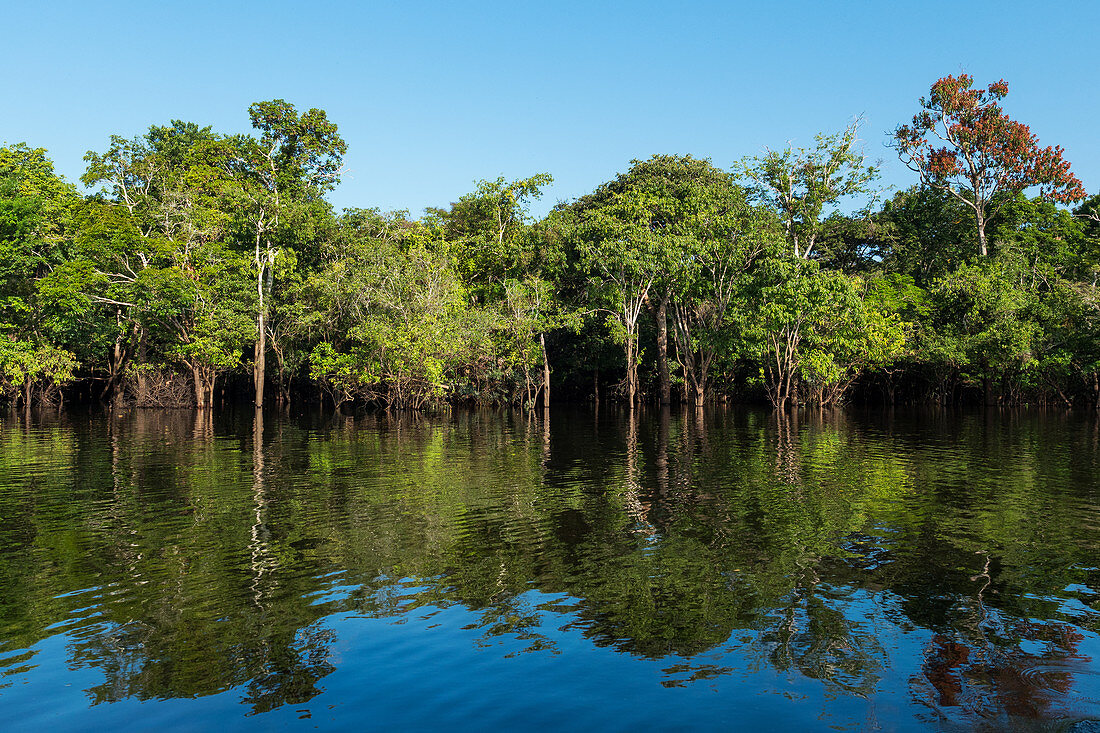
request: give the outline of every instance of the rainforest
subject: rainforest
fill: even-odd
[[[1035,134],[1004,112],[1005,81],[982,86],[965,74],[943,77],[884,140],[862,128],[858,119],[801,147],[788,145],[733,162],[662,153],[624,163],[624,171],[584,195],[531,214],[552,174],[480,181],[456,201],[415,215],[369,207],[334,210],[324,197],[340,183],[347,144],[325,112],[276,99],[250,105],[251,134],[227,134],[181,119],[92,142],[80,188],[56,174],[47,151],[24,142],[0,146],[0,399],[20,407],[101,401],[143,407],[213,408],[231,403],[355,406],[386,410],[432,410],[457,405],[538,407],[554,401],[706,405],[731,402],[830,407],[847,402],[935,405],[980,404],[1100,408],[1100,197],[1088,194],[1057,147],[1041,147]],[[888,145],[914,173],[911,188],[884,191],[861,134]]]

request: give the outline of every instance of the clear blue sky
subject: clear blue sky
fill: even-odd
[[[790,142],[806,146],[816,132],[836,130],[860,114],[868,153],[883,160],[884,182],[904,188],[915,180],[885,145],[889,130],[912,116],[922,95],[937,77],[967,71],[982,85],[1002,77],[1008,81],[1007,113],[1030,126],[1043,144],[1060,144],[1090,193],[1100,192],[1100,83],[1100,3],[819,1],[658,3],[622,2],[151,2],[10,3],[4,13],[4,41],[0,48],[0,140],[47,147],[59,171],[74,181],[82,173],[84,151],[104,149],[110,133],[132,136],[175,117],[211,125],[223,133],[248,130],[247,107],[253,101],[282,97],[302,108],[324,108],[349,144],[345,181],[330,197],[335,206],[406,208],[414,212],[454,200],[480,179],[550,172],[556,180],[537,212],[584,193],[628,166],[630,160],[658,153],[691,153],[728,168],[738,158]]]

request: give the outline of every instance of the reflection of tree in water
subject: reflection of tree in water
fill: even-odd
[[[335,640],[334,632],[312,623],[295,632],[284,628],[281,637],[270,637],[265,633],[257,634],[255,665],[261,670],[252,676],[247,685],[245,699],[255,713],[265,712],[284,704],[301,704],[321,693],[316,682],[336,669],[329,661],[329,647]],[[279,561],[271,546],[271,531],[268,525],[269,513],[264,437],[264,415],[262,409],[256,408],[253,418],[253,522],[250,532],[250,558],[252,602],[257,618],[262,619],[281,613],[280,604],[276,597],[279,589]]]
[[[996,633],[997,639],[974,638],[963,632],[933,635],[923,650],[924,660],[920,673],[909,681],[914,699],[930,708],[941,721],[961,717],[974,720],[995,720],[1005,715],[1028,719],[1064,718],[1077,713],[1067,702],[1067,693],[1071,693],[1075,673],[1087,672],[1090,658],[1079,653],[1079,644],[1085,637],[1071,625],[1057,622],[1038,623],[1023,619],[1003,619],[987,624],[986,633]],[[1044,651],[1037,653],[1023,651],[1022,644],[1041,645]]]
[[[37,634],[82,605],[103,613],[72,630],[72,664],[100,668],[106,680],[89,692],[98,701],[193,696],[240,688],[255,712],[312,698],[334,663],[325,615],[341,611],[400,621],[457,605],[473,613],[468,630],[476,644],[523,652],[554,652],[552,627],[629,654],[662,661],[666,686],[718,679],[745,661],[821,681],[831,690],[864,697],[874,693],[891,650],[873,624],[896,623],[927,630],[932,639],[910,671],[912,697],[936,710],[1051,717],[1082,664],[1080,631],[1097,622],[1027,598],[1056,597],[1070,582],[1097,589],[1099,579],[1064,569],[1095,554],[1094,510],[1048,488],[1047,477],[1072,465],[1071,480],[1089,483],[1093,465],[1080,466],[1016,425],[995,436],[982,424],[940,428],[945,448],[935,454],[901,430],[869,437],[835,416],[784,418],[734,411],[617,415],[604,410],[602,424],[545,415],[456,414],[444,420],[379,417],[325,422],[320,428],[255,422],[251,432],[186,416],[137,416],[113,422],[107,442],[92,434],[38,439],[70,467],[50,474],[81,476],[81,489],[51,477],[36,485],[29,505],[0,496],[0,529],[9,543],[37,546],[0,570],[0,589],[20,600],[0,610]],[[93,601],[54,598],[62,593],[97,586],[102,595]],[[986,465],[957,450],[979,439]],[[25,436],[0,434],[14,452]],[[36,640],[30,632],[17,641],[26,649]],[[883,621],[886,606],[898,621]]]
[[[781,671],[797,671],[806,677],[821,680],[853,694],[868,696],[873,693],[881,672],[887,664],[887,653],[867,619],[855,622],[846,611],[851,607],[860,608],[859,602],[843,595],[828,594],[819,587],[820,580],[813,568],[807,566],[798,580],[798,585],[766,615],[769,619],[754,645],[770,665]]]
[[[992,586],[991,557],[979,552],[984,566],[978,574],[968,577],[975,587],[972,593],[955,596],[953,628],[933,635],[924,648],[921,674],[910,679],[911,692],[916,701],[925,705],[943,722],[958,717],[986,721],[1001,719],[1008,723],[1004,716],[1027,719],[1047,719],[1072,715],[1075,711],[1066,706],[1066,696],[1073,687],[1074,673],[1086,671],[1090,658],[1080,653],[1079,647],[1085,637],[1072,625],[1054,620],[1039,621],[1011,616],[998,609],[988,607],[985,596]],[[1040,647],[1042,651],[1026,651],[1025,647]]]
[[[326,613],[309,605],[307,579],[279,565],[294,562],[294,553],[270,522],[273,498],[268,487],[262,417],[254,421],[251,454],[217,447],[210,417],[194,418],[190,414],[139,412],[130,419],[111,423],[107,445],[110,501],[102,503],[101,518],[85,511],[86,522],[97,531],[77,541],[74,558],[93,562],[92,574],[75,584],[97,591],[91,597],[93,616],[74,627],[68,647],[74,666],[99,668],[105,680],[87,691],[93,704],[133,697],[143,700],[208,695],[239,687],[254,713],[283,704],[304,702],[319,693],[318,681],[335,669],[329,660],[334,634],[318,621]],[[162,435],[190,434],[191,439],[162,445]],[[236,496],[226,487],[250,487]],[[103,574],[114,579],[102,586]]]
[[[261,671],[251,677],[246,688],[245,702],[251,706],[253,713],[263,713],[285,704],[303,704],[322,692],[318,685],[319,680],[334,671],[335,667],[330,660],[330,648],[337,638],[334,632],[319,625],[310,625],[299,630],[292,639],[270,639],[272,643],[264,647]]]
[[[772,415],[774,426],[776,445],[775,471],[778,478],[796,487],[800,486],[801,470],[801,457],[798,453],[797,446],[799,413],[796,409],[793,413],[783,410],[775,410]]]

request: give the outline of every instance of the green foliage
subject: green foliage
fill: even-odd
[[[31,342],[16,340],[0,335],[0,395],[12,401],[26,399],[37,392],[45,399],[52,399],[63,384],[72,379],[77,363],[72,353],[48,344],[35,344]]]
[[[839,404],[853,381],[863,374],[888,364],[904,355],[908,328],[898,313],[892,310],[886,292],[893,289],[890,283],[872,282],[869,286],[860,278],[820,268],[787,255],[769,260],[758,271],[752,293],[751,308],[739,315],[739,323],[761,366],[762,381],[774,405],[783,406],[790,400],[798,401],[800,380],[809,388],[808,398],[822,404]]]
[[[540,173],[528,178],[509,181],[502,177],[492,181],[480,180],[475,191],[464,195],[447,210],[430,210],[442,221],[441,233],[454,255],[457,271],[478,301],[485,302],[501,298],[504,280],[522,278],[525,273],[538,271],[538,249],[531,240],[529,226],[531,219],[528,210],[530,203],[540,198],[544,188],[552,183],[552,175]]]
[[[789,147],[740,161],[731,172],[689,155],[654,155],[538,220],[530,213],[552,176],[483,180],[447,208],[430,208],[421,216],[361,207],[336,216],[324,196],[339,183],[347,146],[325,112],[276,99],[249,107],[252,135],[228,135],[179,119],[132,137],[112,135],[101,152],[89,151],[83,183],[98,190],[85,198],[55,173],[45,151],[22,144],[0,147],[0,338],[5,345],[6,399],[52,399],[73,382],[143,404],[212,404],[216,383],[241,385],[250,371],[256,405],[271,382],[281,402],[327,390],[333,401],[415,409],[447,403],[545,405],[551,391],[577,399],[609,392],[632,403],[679,385],[688,403],[765,393],[776,404],[837,404],[854,395],[940,401],[973,399],[979,385],[987,401],[1100,404],[1100,219],[1096,196],[1071,212],[1048,199],[1025,197],[1020,185],[1034,159],[981,193],[945,185],[954,157],[940,150],[922,185],[898,192],[878,209],[844,214],[839,207],[871,197],[878,171],[860,152],[856,123],[803,149]],[[998,119],[1002,86],[973,93],[967,80],[948,77],[924,110]],[[1073,185],[1056,150],[1054,177]],[[928,134],[942,120],[934,116],[913,122]],[[1075,184],[1060,198],[1078,199]]]
[[[781,151],[767,151],[763,156],[743,159],[735,166],[739,175],[752,183],[756,196],[779,214],[795,257],[806,259],[812,256],[822,229],[822,216],[844,198],[872,194],[871,184],[879,177],[877,166],[867,164],[865,156],[858,148],[858,120],[837,133],[817,134],[814,148],[807,149],[788,147]]]
[[[317,325],[322,339],[310,352],[310,375],[328,390],[337,404],[354,398],[375,401],[390,407],[418,409],[447,397],[460,372],[488,367],[478,362],[490,344],[491,321],[489,312],[469,306],[467,293],[445,255],[419,245],[361,236],[362,217],[356,212],[348,224],[356,230],[343,240],[324,270],[307,284],[318,311]]]

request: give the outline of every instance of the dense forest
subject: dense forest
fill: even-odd
[[[859,139],[859,123],[817,137],[807,149],[789,146],[726,165],[690,156],[654,155],[576,200],[558,203],[540,220],[529,213],[552,176],[482,181],[457,201],[419,216],[368,208],[334,211],[324,196],[339,184],[346,144],[323,110],[300,111],[282,99],[252,104],[249,135],[227,135],[178,119],[134,137],[115,136],[85,156],[84,193],[55,173],[46,150],[23,143],[0,146],[0,399],[19,406],[108,399],[141,406],[209,408],[230,400],[283,404],[306,401],[411,410],[453,404],[546,405],[552,399],[701,404],[725,400],[768,401],[778,407],[836,405],[851,399],[891,403],[1057,404],[1100,409],[1100,196],[1089,197],[1057,147],[1040,147],[1035,134],[1003,112],[1004,81],[981,88],[964,75],[939,79],[888,141],[914,175],[914,186],[885,196]]]

